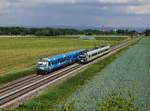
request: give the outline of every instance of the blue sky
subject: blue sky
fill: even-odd
[[[107,26],[113,26],[118,27],[122,26],[127,27],[149,27],[150,25],[150,1],[148,0],[0,0],[0,26],[34,26],[32,27],[39,26],[48,27],[55,26],[86,26],[101,27],[102,25]]]

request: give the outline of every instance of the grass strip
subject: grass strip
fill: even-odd
[[[57,87],[50,88],[39,96],[32,99],[28,101],[27,101],[13,110],[14,111],[53,111],[55,106],[64,101],[65,101],[65,99],[71,95],[78,89],[85,84],[90,80],[99,72],[105,67],[109,64],[119,56],[121,55],[122,51],[123,51],[128,48],[126,48],[121,50],[115,54],[111,55],[111,56],[106,58],[106,59],[99,61],[95,64],[94,64],[89,67],[84,71],[77,75],[67,80],[61,84],[56,86]]]
[[[139,111],[139,110],[134,104],[135,101],[133,100],[135,99],[133,95],[132,96],[131,92],[128,92],[126,96],[124,93],[125,92],[120,92],[116,91],[118,92],[113,92],[112,94],[105,97],[103,99],[97,106],[97,107],[96,111]]]
[[[134,96],[130,91],[131,90],[124,90],[124,92],[123,92],[119,89],[120,90],[115,90],[110,94],[102,98],[102,100],[97,100],[99,101],[95,100],[98,98],[95,97],[92,99],[98,102],[96,106],[96,107],[95,111],[140,111],[139,108],[134,105],[135,101],[135,97]],[[81,104],[80,101],[77,101],[78,100],[74,101],[73,101],[69,103],[64,103],[63,106],[59,109],[53,110],[56,111],[86,111],[88,110],[83,107],[77,109],[75,106],[75,103],[78,102],[80,104]]]

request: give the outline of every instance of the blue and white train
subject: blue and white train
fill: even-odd
[[[79,61],[80,59],[79,55],[80,56],[85,50],[83,48],[82,50],[78,50],[71,52],[59,55],[53,56],[55,57],[44,58],[40,59],[37,64],[36,66],[36,70],[37,74],[48,74],[53,71],[57,69],[71,64]]]
[[[71,52],[59,55],[58,55],[51,57],[47,58],[43,58],[39,60],[36,66],[36,70],[37,74],[48,74],[53,71],[62,67],[72,64],[76,62],[85,63],[87,63],[93,60],[110,52],[110,46],[108,45],[106,46],[105,46],[94,49],[88,51],[84,49],[80,50],[78,50]]]

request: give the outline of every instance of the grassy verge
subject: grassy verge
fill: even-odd
[[[53,88],[50,88],[38,97],[32,99],[26,102],[15,109],[13,111],[46,111],[53,111],[55,106],[61,102],[65,101],[65,99],[75,92],[78,89],[85,84],[94,77],[97,73],[98,72],[102,70],[103,68],[109,64],[120,55],[123,50],[122,48],[122,50],[111,56],[103,60],[96,63],[97,64],[92,65],[84,71],[79,74],[76,76],[69,79],[63,83]]]
[[[128,95],[124,95],[124,93],[120,92],[113,92],[112,94],[107,96],[103,98],[102,102],[98,102],[100,103],[98,104],[96,110],[99,111],[139,111],[139,110],[134,104],[134,96],[129,92],[128,91]]]
[[[129,90],[124,92],[117,90],[118,91],[113,91],[110,95],[106,96],[101,100],[99,100],[96,106],[96,107],[95,111],[139,111],[139,107],[138,109],[134,104],[135,100],[134,102],[135,98],[134,97]],[[87,111],[83,108],[85,107],[82,107],[79,109],[76,108],[75,105],[76,102],[80,103],[80,101],[73,101],[70,103],[66,103],[62,106],[63,107],[55,110],[54,108],[54,111]],[[96,97],[95,100],[96,102]]]

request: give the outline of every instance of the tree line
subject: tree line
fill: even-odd
[[[114,31],[114,30],[105,31],[90,29],[79,30],[75,29],[59,28],[32,28],[16,27],[0,27],[0,35],[29,35],[44,36],[50,36],[65,35],[76,35],[81,34],[90,35],[94,35],[103,34],[107,35],[112,34],[127,35],[133,35],[138,33],[134,30],[125,30],[119,29]],[[143,33],[145,33],[145,35],[150,35],[150,30],[147,30]]]

